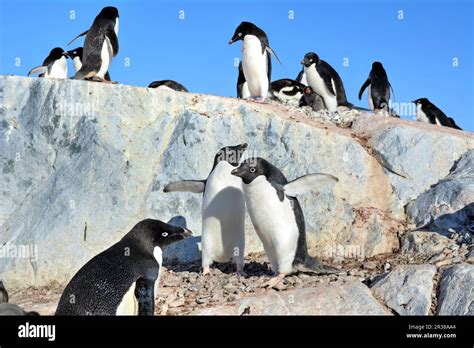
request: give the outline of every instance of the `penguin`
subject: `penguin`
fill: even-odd
[[[360,101],[362,96],[365,89],[368,87],[368,102],[371,110],[377,112],[382,110],[389,111],[389,105],[391,85],[388,79],[387,74],[382,64],[382,63],[376,61],[372,64],[372,68],[367,79],[361,87],[358,97]]]
[[[0,316],[39,316],[39,313],[35,311],[26,311],[24,310],[19,306],[15,304],[9,303],[0,303]]]
[[[265,286],[273,287],[287,275],[294,272],[337,273],[338,269],[323,265],[318,261],[309,256],[307,248],[304,216],[296,196],[324,184],[334,185],[339,180],[331,175],[318,173],[305,175],[289,183],[282,172],[276,167],[264,159],[258,158],[249,158],[242,162],[239,167],[230,173],[242,179],[247,208],[255,230],[263,244],[267,256],[276,275]]]
[[[2,281],[0,281],[0,303],[5,303],[9,301],[9,296],[7,290],[6,290]]]
[[[202,210],[202,239],[201,243],[202,253],[202,271],[203,275],[209,274],[212,262],[227,262],[231,261],[235,264],[237,273],[243,274],[245,239],[245,200],[242,188],[242,180],[230,174],[239,164],[242,156],[246,150],[248,145],[245,143],[240,145],[223,147],[216,153],[212,169],[206,180],[188,180],[169,183],[164,187],[164,192],[186,192],[203,193]]]
[[[68,57],[73,61],[73,63],[75,74],[79,71],[82,66],[82,62],[83,48],[79,47],[72,50],[66,52]],[[107,81],[111,81],[111,79],[108,70],[104,76],[104,77]]]
[[[242,66],[246,82],[247,82],[251,98],[256,101],[264,102],[269,93],[272,66],[271,63],[271,55],[278,59],[273,51],[270,47],[268,38],[265,32],[254,24],[249,22],[243,21],[236,29],[229,43],[232,44],[239,40],[243,40],[242,53]]]
[[[153,315],[154,311],[155,290],[161,272],[162,252],[167,245],[185,238],[192,234],[189,230],[153,219],[146,219],[139,222],[118,242],[94,257],[77,272],[66,287],[62,294],[55,315]]]
[[[251,97],[250,92],[248,88],[248,85],[245,79],[244,72],[243,74],[242,62],[240,62],[239,65],[239,71],[237,83],[237,97],[241,99],[248,99]]]
[[[426,123],[431,124],[435,124],[439,126],[443,126],[452,128],[462,130],[455,122],[453,119],[446,116],[443,111],[442,111],[430,101],[426,98],[421,98],[411,101],[417,106],[416,113],[416,117],[417,121]]]
[[[161,80],[159,81],[155,81],[149,84],[148,88],[155,88],[165,90],[170,90],[184,92],[188,92],[188,90],[181,84],[175,81],[171,80]]]
[[[326,109],[323,98],[314,92],[312,88],[310,86],[306,86],[303,91],[304,93],[302,97],[300,98],[299,103],[299,107],[307,106],[311,107],[313,111],[319,111],[325,109]]]
[[[113,7],[104,7],[95,19],[90,29],[76,37],[71,43],[81,36],[86,35],[84,43],[83,52],[82,66],[79,71],[75,74],[74,79],[96,79],[102,82],[114,83],[105,79],[105,75],[108,71],[113,57],[117,56],[119,49],[118,35],[119,23],[119,14],[117,8]]]
[[[56,47],[50,51],[49,55],[45,59],[42,65],[34,68],[29,71],[27,76],[30,76],[32,74],[39,74],[39,77],[55,78],[62,79],[67,79],[67,59],[66,61],[67,54],[62,48]]]
[[[303,67],[302,69],[298,74],[295,80],[307,86],[308,84],[305,72]]]
[[[289,103],[293,102],[297,104],[303,95],[304,91],[305,85],[301,83],[291,79],[282,79],[271,82],[271,90],[274,97],[279,101],[283,103]]]
[[[309,87],[310,85],[314,91],[323,98],[327,109],[330,111],[336,111],[338,106],[351,106],[348,102],[342,80],[338,74],[328,63],[323,60],[321,60],[317,54],[313,52],[310,52],[305,55],[303,60],[301,61]]]

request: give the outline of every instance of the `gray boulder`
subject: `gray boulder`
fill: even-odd
[[[439,288],[439,293],[437,315],[474,315],[474,265],[463,263],[444,269],[442,273]]]
[[[428,315],[430,308],[434,282],[433,280],[436,273],[436,267],[431,265],[398,265],[389,273],[374,283],[371,288],[374,295],[382,301],[388,307],[392,309],[400,315]]]

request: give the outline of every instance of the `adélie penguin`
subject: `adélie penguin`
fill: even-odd
[[[62,48],[56,47],[50,51],[49,55],[44,60],[42,65],[34,68],[29,71],[28,76],[32,74],[39,74],[39,77],[55,78],[62,79],[67,79],[67,59],[66,61],[67,53]]]
[[[360,100],[365,89],[368,87],[368,102],[371,110],[376,111],[374,112],[384,111],[388,113],[389,109],[389,102],[391,95],[391,86],[386,72],[381,62],[375,62],[372,64],[372,68],[367,79],[361,87],[359,93],[358,98]]]
[[[342,80],[336,70],[323,60],[321,60],[317,54],[313,52],[309,52],[304,57],[301,63],[303,66],[307,81],[307,84],[319,95],[323,98],[326,108],[330,111],[336,111],[338,106],[352,106],[348,103]]]
[[[283,103],[293,103],[297,105],[303,94],[304,89],[305,85],[297,81],[290,79],[280,79],[275,81],[271,82],[271,90],[274,98],[279,101]]]
[[[339,180],[331,175],[318,173],[306,175],[289,182],[278,168],[262,158],[248,158],[230,173],[242,179],[247,209],[256,232],[262,242],[267,256],[271,264],[272,271],[277,275],[264,285],[273,287],[287,275],[295,272],[334,273],[340,272],[336,268],[322,265],[319,261],[309,256],[307,246],[304,216],[296,196],[318,188],[322,185],[333,185]]]
[[[204,275],[210,273],[210,267],[213,262],[233,262],[236,266],[236,272],[243,274],[245,239],[245,200],[242,188],[242,180],[232,175],[231,171],[239,165],[242,156],[247,148],[247,143],[234,146],[227,146],[219,150],[215,156],[213,166],[206,180],[185,180],[170,183],[164,187],[164,192],[186,192],[203,193],[202,210],[202,270]]]
[[[105,79],[105,75],[108,71],[113,58],[118,54],[119,48],[118,34],[119,26],[119,14],[117,8],[108,6],[110,7],[104,7],[96,17],[90,29],[79,35],[68,44],[71,43],[81,36],[86,35],[83,48],[82,66],[79,71],[75,74],[74,79],[96,79],[102,82],[113,83]]]
[[[68,57],[72,60],[75,73],[76,73],[81,69],[82,65],[83,47],[78,47],[74,49],[67,51],[67,57]],[[111,81],[111,79],[108,70],[107,72],[104,76],[104,77],[107,81]]]
[[[453,119],[445,115],[445,113],[439,109],[439,108],[426,98],[420,98],[413,101],[414,104],[416,104],[416,117],[417,121],[430,124],[434,124],[439,126],[443,126],[457,129],[462,130],[455,122]]]
[[[153,82],[149,84],[148,88],[155,88],[163,90],[170,90],[184,92],[188,92],[188,89],[181,84],[175,81],[171,80],[159,80]]]
[[[162,269],[162,252],[169,244],[182,240],[191,235],[191,231],[184,228],[153,219],[146,219],[139,222],[119,241],[87,262],[74,276],[64,290],[58,304],[56,315],[154,315],[155,294]]]
[[[229,43],[232,44],[240,40],[243,40],[242,51],[242,66],[245,79],[247,83],[251,98],[256,101],[263,102],[269,94],[271,79],[271,72],[272,68],[271,61],[271,55],[273,55],[278,59],[270,46],[268,38],[265,32],[254,24],[249,22],[243,21],[236,29]]]

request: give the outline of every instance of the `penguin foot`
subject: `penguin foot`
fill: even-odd
[[[251,100],[257,103],[265,103],[265,98],[263,97],[253,97],[255,98],[251,98]]]
[[[98,76],[96,76],[96,79],[101,82],[103,83],[112,84],[116,84],[119,82],[114,81],[110,81],[105,79]]]
[[[286,274],[280,273],[279,274],[273,277],[268,281],[261,286],[264,288],[272,288],[278,284],[285,278]]]
[[[203,266],[202,275],[206,275],[210,274],[210,267],[208,266],[204,267]]]

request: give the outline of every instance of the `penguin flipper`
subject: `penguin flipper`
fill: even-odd
[[[327,174],[317,173],[313,173],[298,178],[288,183],[284,187],[284,191],[287,196],[294,197],[305,193],[325,184],[334,184],[340,180],[332,175]]]
[[[361,88],[358,95],[358,99],[361,100],[362,95],[365,90],[370,84],[370,78],[368,78],[361,87]]]
[[[274,51],[271,47],[267,46],[266,49],[271,55],[275,57],[275,58],[279,63],[282,67],[282,64],[280,60]]]
[[[200,193],[204,192],[206,181],[204,180],[185,180],[181,181],[171,182],[164,187],[163,192],[167,193],[168,192],[187,192]]]
[[[90,30],[86,30],[86,31],[82,33],[77,36],[67,44],[68,46],[72,44],[75,41],[82,36],[86,35],[89,31]]]
[[[46,66],[39,66],[34,68],[29,71],[27,76],[30,76],[32,74],[45,74],[48,69],[48,67]]]
[[[113,28],[108,28],[106,32],[106,36],[109,38],[111,46],[112,46],[113,53],[113,57],[114,57],[118,54],[119,48],[118,38]]]
[[[154,312],[154,287],[155,279],[143,278],[144,277],[137,279],[136,283],[135,292],[135,296],[137,300],[138,304],[138,315],[143,316],[153,316]]]

